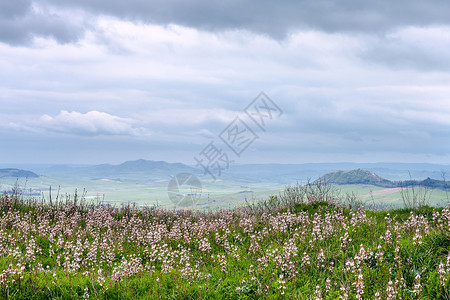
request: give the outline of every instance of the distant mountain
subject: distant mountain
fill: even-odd
[[[192,171],[193,168],[188,166],[181,163],[170,163],[163,161],[153,161],[141,159],[138,160],[125,162],[117,166],[113,166],[116,170],[131,172],[137,171],[160,170],[181,170]]]
[[[421,180],[428,177],[432,179],[442,180],[443,173],[450,174],[450,165],[427,164],[419,163],[349,163],[343,162],[341,163],[316,163],[294,164],[243,164],[233,163],[226,172],[231,174],[262,181],[271,181],[275,180],[282,184],[289,184],[295,182],[305,183],[310,179],[318,178],[324,174],[340,170],[352,171],[359,168],[371,171],[383,178],[393,181],[408,180],[408,179]]]
[[[25,170],[18,169],[12,168],[7,168],[5,169],[0,169],[0,178],[9,177],[16,177],[24,178],[22,177],[29,178],[35,178],[39,177],[38,175],[33,172]]]
[[[373,172],[367,170],[359,169],[348,171],[340,170],[326,174],[318,179],[318,181],[333,183],[338,184],[365,184],[386,186],[393,185],[393,182],[386,179],[382,178]]]
[[[339,170],[334,172],[328,173],[319,178],[314,182],[323,182],[343,185],[344,184],[366,184],[378,186],[391,188],[392,187],[398,187],[419,186],[433,188],[450,189],[450,183],[445,181],[437,180],[428,178],[424,180],[391,181],[383,178],[379,176],[373,172],[367,170],[359,169],[348,171]]]
[[[198,169],[179,163],[170,163],[163,161],[155,161],[140,159],[133,161],[127,161],[119,165],[105,164],[85,166],[73,166],[61,165],[53,166],[42,171],[43,174],[50,177],[77,178],[87,178],[91,179],[110,178],[118,179],[122,177],[129,178],[144,178],[142,177],[164,178],[175,175],[182,172],[199,173]]]
[[[410,180],[399,182],[397,182],[398,186],[406,186],[417,185],[425,187],[436,188],[446,189],[450,189],[450,182],[432,179],[428,177],[427,179],[420,181],[414,180]]]
[[[427,177],[437,180],[443,180],[443,173],[450,174],[450,165],[446,165],[415,163],[354,163],[342,162],[340,163],[316,163],[294,164],[276,164],[272,163],[262,164],[247,164],[231,163],[228,169],[223,170],[221,179],[227,181],[237,180],[250,183],[273,182],[280,184],[305,183],[312,179],[318,178],[324,174],[338,170],[352,170],[360,168],[374,172],[381,177],[392,181],[413,180],[422,180]],[[57,165],[45,164],[20,164],[0,163],[0,168],[14,168],[26,170],[31,170],[37,174],[57,178],[75,178],[79,179],[106,178],[114,179],[121,178],[123,173],[138,177],[143,175],[147,178],[150,173],[152,177],[167,178],[167,173],[174,174],[182,172],[189,172],[197,175],[204,175],[201,167],[197,168],[179,163],[171,163],[147,160],[135,160],[116,165],[109,164],[97,165],[79,165],[61,164]],[[109,172],[113,172],[120,176],[103,176]],[[133,168],[136,172],[136,176],[133,173]]]

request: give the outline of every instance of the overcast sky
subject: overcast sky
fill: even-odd
[[[415,162],[450,163],[450,1],[387,1],[304,1],[128,0],[0,0],[0,163],[117,163],[140,158],[194,164],[194,159],[211,141],[237,163],[372,162]],[[257,137],[238,157],[224,144],[219,135],[239,115]],[[284,113],[267,120],[264,131],[244,115],[244,110],[262,90]]]

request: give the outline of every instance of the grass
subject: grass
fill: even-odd
[[[320,184],[315,185],[289,187],[283,192],[264,201],[232,209],[213,211],[164,210],[159,208],[141,208],[129,205],[118,208],[91,204],[77,198],[48,202],[4,194],[0,198],[0,297],[7,299],[221,299],[432,299],[449,299],[450,277],[450,209],[425,206],[418,208],[382,210],[364,209],[361,202],[348,192],[343,196],[335,188]]]

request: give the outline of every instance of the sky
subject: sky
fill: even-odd
[[[450,1],[408,1],[349,1],[301,1],[128,0],[0,0],[0,163],[98,164],[140,159],[161,160],[191,164],[212,145],[236,163],[382,162],[419,162],[450,164]],[[255,138],[248,142],[242,138],[241,151],[236,155],[224,135],[237,121]],[[263,129],[244,112],[261,101],[257,96],[263,91],[267,97],[265,103],[280,110],[266,110]]]

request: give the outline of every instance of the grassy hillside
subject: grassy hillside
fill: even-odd
[[[79,199],[49,204],[4,195],[0,197],[0,297],[12,299],[74,299],[83,298],[106,299],[261,299],[322,299],[397,299],[448,299],[450,284],[450,209],[424,206],[420,208],[379,211],[362,210],[358,201],[350,195],[340,200],[328,186],[292,186],[279,196],[250,206],[214,212],[174,211],[128,207],[117,208],[79,203]],[[336,199],[345,205],[337,204]]]

